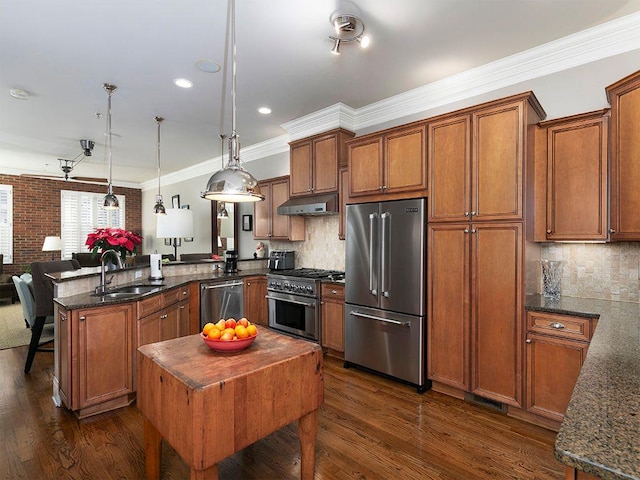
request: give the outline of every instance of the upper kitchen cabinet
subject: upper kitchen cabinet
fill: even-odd
[[[525,158],[532,155],[534,142],[529,140],[530,126],[545,118],[546,114],[531,91],[437,118],[428,123],[428,168],[430,175],[429,221],[482,221],[507,220],[522,221],[524,217]]]
[[[539,166],[546,171],[546,229],[543,237],[535,240],[562,241],[605,241],[608,236],[607,224],[608,220],[607,182],[608,164],[608,109],[592,112],[540,123],[541,134],[546,137],[546,148],[541,152]]]
[[[314,194],[337,193],[339,188],[338,169],[347,163],[347,154],[345,141],[353,136],[353,133],[342,129],[337,129],[325,133],[290,143],[290,197],[306,196]]]
[[[348,141],[349,197],[366,197],[366,201],[373,201],[423,197],[427,195],[426,148],[426,134],[424,124],[420,123],[379,132]],[[361,198],[357,201],[365,201]]]
[[[261,192],[265,197],[264,201],[254,203],[254,229],[253,233],[255,239],[301,241],[305,239],[305,221],[303,216],[286,216],[277,214],[277,207],[289,199],[289,176],[284,176],[261,181],[258,183]]]
[[[606,88],[607,97],[611,106],[611,161],[610,200],[611,204],[610,217],[611,226],[610,237],[611,241],[640,241],[640,195],[637,190],[640,183],[640,131],[638,127],[640,123],[640,70]]]

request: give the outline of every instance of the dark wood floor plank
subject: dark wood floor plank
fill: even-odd
[[[410,387],[357,369],[346,369],[335,359],[327,358],[325,362],[325,403],[320,409],[316,456],[316,480],[424,479],[429,480],[562,480],[562,466],[553,459],[553,444],[555,433],[505,416],[500,413],[431,391],[420,394]],[[36,355],[30,375],[23,374],[26,346],[0,351],[0,479],[65,479],[76,480],[144,479],[144,463],[142,418],[135,405],[80,421],[65,408],[56,408],[51,401],[53,366],[53,355],[44,353]],[[291,424],[225,460],[219,466],[220,479],[294,479],[300,476],[300,455],[296,424]],[[177,480],[189,477],[189,469],[165,441],[163,445],[163,479]]]

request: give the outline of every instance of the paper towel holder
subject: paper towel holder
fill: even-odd
[[[160,281],[164,279],[162,272],[162,254],[150,254],[150,273],[149,280],[154,281]]]

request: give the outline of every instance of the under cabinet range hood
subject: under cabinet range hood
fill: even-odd
[[[304,215],[308,216],[319,215],[333,215],[338,214],[338,206],[337,195],[333,194],[320,195],[305,197],[297,197],[291,198],[277,208],[278,215]]]

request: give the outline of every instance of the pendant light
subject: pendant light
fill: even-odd
[[[118,88],[114,85],[105,83],[103,86],[108,95],[107,122],[107,146],[106,153],[109,170],[108,194],[104,198],[103,207],[107,210],[112,210],[119,209],[119,203],[117,197],[113,194],[112,181],[112,143],[111,120],[111,99],[112,93]]]
[[[157,124],[157,164],[158,186],[158,192],[156,196],[156,203],[154,207],[154,215],[166,215],[166,210],[163,204],[163,197],[161,194],[160,182],[161,178],[160,157],[160,126],[164,118],[158,116],[154,117]]]
[[[225,167],[212,175],[207,183],[206,190],[201,193],[201,197],[212,201],[233,202],[255,202],[264,200],[264,196],[260,194],[260,190],[256,179],[246,170],[241,166],[239,153],[240,147],[236,127],[236,42],[235,19],[235,0],[230,0],[231,12],[232,54],[232,130],[229,140],[229,162]]]
[[[217,218],[224,219],[228,218],[228,212],[223,201],[218,202]],[[220,134],[219,136],[221,140],[221,156],[222,166],[224,169],[224,143],[226,136],[225,134]]]

